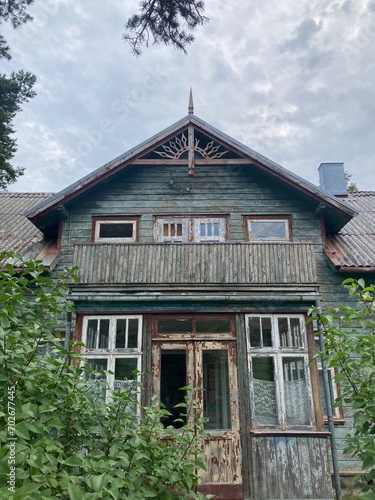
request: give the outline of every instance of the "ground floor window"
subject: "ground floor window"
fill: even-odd
[[[85,316],[83,320],[82,341],[84,345],[81,353],[85,360],[85,366],[97,372],[108,371],[109,373],[95,378],[94,390],[100,395],[105,395],[110,390],[134,390],[134,382],[137,378],[136,371],[141,371],[142,341],[142,316],[136,316],[114,315],[110,316]]]
[[[314,423],[314,415],[309,363],[310,356],[308,351],[304,317],[300,315],[265,315],[246,315],[246,328],[250,383],[250,393],[251,407],[254,427],[263,428],[278,428],[282,429],[303,427],[312,427]]]

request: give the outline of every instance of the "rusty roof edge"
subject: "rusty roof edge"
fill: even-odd
[[[27,217],[33,219],[52,208],[56,205],[63,202],[68,196],[73,197],[76,192],[78,196],[82,191],[85,191],[98,181],[104,174],[114,170],[120,165],[130,160],[141,153],[142,151],[171,134],[192,123],[196,125],[206,132],[216,135],[222,140],[233,146],[244,154],[264,165],[269,171],[290,184],[299,190],[311,195],[315,198],[323,199],[336,209],[344,213],[351,218],[360,212],[349,204],[325,192],[315,185],[295,174],[273,161],[240,142],[217,129],[194,115],[190,114],[142,142],[121,155],[103,165],[72,184],[26,211],[23,214]]]

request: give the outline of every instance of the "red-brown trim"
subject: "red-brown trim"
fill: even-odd
[[[228,340],[235,339],[236,335],[235,326],[235,315],[230,313],[208,314],[179,314],[174,313],[170,314],[152,314],[152,336],[153,340],[163,340],[161,341],[170,340],[168,341],[177,340],[194,340],[204,341],[208,336],[210,340]],[[191,319],[193,322],[193,330],[192,334],[183,334],[179,333],[173,334],[159,334],[157,331],[157,322],[161,319]],[[196,334],[195,329],[195,321],[198,319],[230,319],[230,332],[227,334]]]
[[[277,243],[278,241],[283,242],[288,242],[286,241],[293,242],[292,220],[292,216],[288,215],[261,215],[244,215],[245,237],[246,241],[250,241],[255,243],[259,241],[254,240],[250,240],[250,237],[248,227],[248,220],[276,220],[288,221],[289,239],[287,240],[262,240],[262,242],[267,242],[271,243],[273,242]]]
[[[203,484],[198,486],[197,491],[206,495],[210,494],[214,495],[215,500],[243,500],[244,497],[243,492],[243,488],[242,484],[211,484]]]
[[[134,242],[140,242],[140,216],[93,216],[92,219],[92,233],[91,242],[96,243],[95,235],[96,223],[99,221],[135,221],[135,227],[136,233],[135,237]],[[105,242],[105,240],[102,241]]]

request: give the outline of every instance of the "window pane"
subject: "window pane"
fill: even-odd
[[[271,347],[272,345],[272,335],[271,322],[271,318],[261,318],[262,330],[263,347]]]
[[[250,342],[251,347],[272,347],[272,337],[271,318],[265,317],[249,317]]]
[[[103,319],[99,320],[95,319],[96,320],[88,320],[86,343],[86,349],[108,349],[109,335],[109,320]]]
[[[88,320],[87,327],[87,328],[86,349],[95,349],[96,347],[96,343],[98,327],[98,320]]]
[[[229,319],[218,319],[212,318],[214,319],[196,319],[196,334],[215,333],[231,333],[231,323]]]
[[[290,318],[291,341],[291,346],[296,347],[303,347],[302,334],[300,327],[300,322],[298,318]]]
[[[213,227],[212,223],[207,223],[207,236],[212,236],[212,225]]]
[[[106,374],[102,374],[98,373],[97,375],[90,373],[86,373],[86,378],[90,380],[90,392],[92,392],[96,400],[105,400],[107,384],[106,379]],[[95,371],[95,372],[99,372],[102,370],[107,370],[107,359],[85,359],[85,367]]]
[[[258,425],[269,426],[276,426],[278,423],[276,396],[274,359],[270,357],[252,357],[252,371],[254,387],[254,396],[255,420]]]
[[[305,370],[305,363],[303,358],[299,357],[283,357],[282,362],[283,368],[284,386],[285,398],[286,420],[288,426],[295,425],[309,425],[309,409],[307,397],[307,386]]]
[[[261,335],[260,318],[258,317],[250,317],[249,320],[250,342],[251,347],[261,347],[262,343],[261,342]]]
[[[278,318],[278,322],[280,342],[280,347],[303,347],[302,334],[300,326],[300,322],[298,318]]]
[[[177,224],[177,236],[182,237],[182,224],[178,223],[180,224]]]
[[[98,344],[99,349],[102,348],[108,348],[109,340],[109,326],[110,320],[108,319],[102,319],[101,321],[100,319],[99,334],[99,346]]]
[[[200,236],[204,236],[202,237],[206,236],[206,225],[203,223],[201,223],[200,226]]]
[[[250,220],[250,231],[252,239],[288,239],[286,232],[286,226],[285,221],[259,220]]]
[[[160,398],[165,407],[172,415],[163,419],[163,423],[164,427],[171,425],[175,428],[179,428],[183,426],[186,421],[180,422],[174,422],[174,420],[180,418],[180,414],[185,412],[180,408],[173,408],[178,404],[184,402],[185,391],[178,390],[186,385],[186,352],[178,350],[162,351],[161,356],[160,391]]]
[[[125,222],[107,223],[99,223],[99,238],[133,238],[133,222]]]
[[[163,236],[165,237],[169,236],[169,225],[165,223],[164,225],[163,223]]]
[[[115,389],[118,390],[129,387],[132,383],[135,378],[135,376],[132,372],[137,369],[138,365],[138,358],[117,358],[115,361]],[[123,380],[127,378],[129,380]]]
[[[280,347],[287,347],[289,346],[288,335],[288,323],[287,318],[278,318],[279,338],[280,343]]]
[[[203,352],[203,372],[204,402],[204,416],[210,419],[205,425],[206,429],[231,429],[230,402],[229,384],[228,361],[228,353],[224,350],[208,351]]]
[[[192,334],[192,319],[159,319],[158,322],[158,334],[179,334],[183,333]]]
[[[133,349],[138,348],[138,336],[139,320],[137,319],[129,319],[128,322],[128,346],[126,347]]]
[[[116,324],[116,341],[115,345],[116,349],[123,349],[127,347],[126,342],[126,326],[127,320],[125,319],[117,319]]]
[[[219,237],[219,223],[214,223],[213,225],[214,231],[213,233],[215,237]]]

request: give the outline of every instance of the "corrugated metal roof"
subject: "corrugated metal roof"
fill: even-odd
[[[351,220],[340,230],[338,234],[328,238],[324,250],[335,266],[344,270],[344,268],[357,268],[364,270],[375,269],[375,192],[361,191],[349,194],[348,202],[359,210],[359,214]]]
[[[42,249],[45,243],[44,234],[25,217],[24,212],[39,203],[49,198],[53,194],[49,193],[18,193],[0,192],[0,250],[14,251],[20,253],[25,259],[36,258]]]

